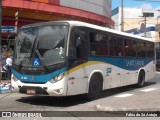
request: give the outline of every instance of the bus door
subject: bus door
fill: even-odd
[[[87,35],[85,30],[83,29],[85,28],[73,28],[71,32],[71,34],[69,46],[69,50],[68,57],[69,55],[68,64],[68,69],[69,67],[68,74],[68,90],[67,95],[71,95],[78,94],[86,93],[87,89],[87,83],[88,77],[87,71],[88,62],[87,64],[88,58],[88,52],[87,47],[88,49]]]

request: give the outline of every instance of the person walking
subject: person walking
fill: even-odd
[[[7,53],[6,66],[5,64],[4,68],[5,69],[7,73],[7,77],[10,81],[11,77],[11,71],[12,61],[12,57],[10,52]]]

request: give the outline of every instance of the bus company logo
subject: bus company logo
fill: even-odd
[[[31,76],[30,80],[34,80],[35,78],[35,76]]]

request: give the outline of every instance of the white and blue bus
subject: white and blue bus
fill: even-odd
[[[12,76],[11,80],[12,86],[15,92],[26,94],[38,95],[61,96],[68,96],[80,94],[85,94],[88,99],[92,100],[97,98],[102,90],[123,86],[134,84],[140,87],[142,87],[146,81],[154,77],[155,73],[155,53],[154,42],[148,39],[117,31],[111,29],[90,24],[82,22],[74,21],[56,21],[52,22],[46,22],[33,24],[24,26],[20,28],[17,35],[12,69]]]

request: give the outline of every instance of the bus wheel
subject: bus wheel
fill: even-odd
[[[144,71],[142,71],[139,73],[138,80],[137,87],[143,87],[145,83],[145,75]]]
[[[101,78],[96,75],[93,75],[91,78],[89,86],[88,94],[87,92],[86,96],[88,100],[94,100],[98,98],[102,90],[102,80],[100,79]]]

